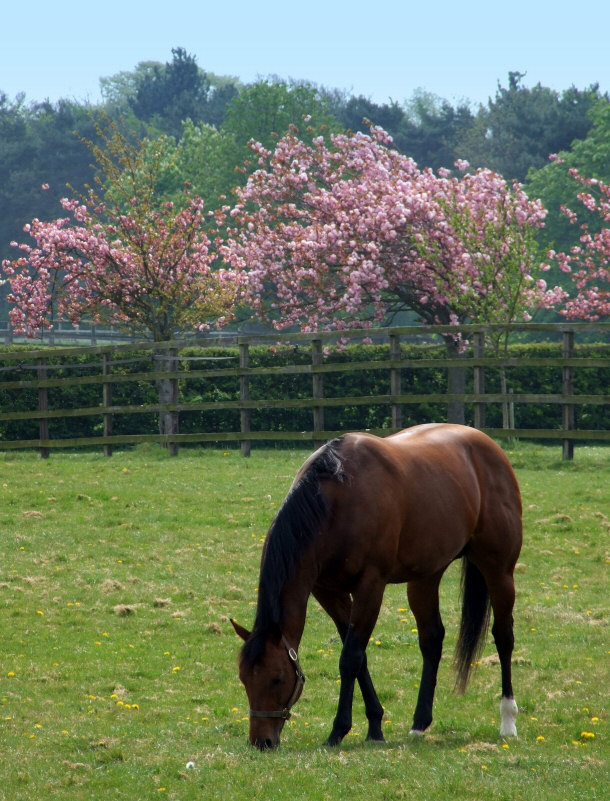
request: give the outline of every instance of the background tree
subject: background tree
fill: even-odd
[[[121,325],[134,334],[145,335],[158,342],[170,339],[176,330],[195,327],[203,328],[230,312],[234,298],[235,274],[212,270],[217,257],[208,235],[210,224],[203,213],[203,201],[186,193],[183,207],[178,209],[157,194],[157,185],[163,156],[163,140],[131,142],[114,123],[109,122],[106,129],[96,128],[103,145],[89,143],[102,177],[84,198],[61,200],[69,216],[46,223],[36,219],[26,228],[36,245],[21,244],[22,257],[3,264],[10,277],[12,310],[11,316],[18,329],[31,335],[67,316],[76,324],[85,316],[94,321]]]
[[[10,243],[21,236],[24,224],[33,217],[48,218],[61,214],[60,198],[66,193],[66,183],[81,186],[93,180],[94,172],[91,166],[91,155],[88,149],[73,133],[77,128],[89,139],[95,139],[95,132],[89,108],[63,100],[55,104],[46,103],[26,105],[21,97],[11,102],[6,95],[0,94],[0,260],[11,257]],[[41,190],[42,183],[50,183],[51,189],[44,194]]]
[[[213,86],[209,75],[198,67],[195,57],[189,54],[182,47],[172,49],[173,61],[162,65],[154,63],[144,66],[136,75],[133,87],[127,84],[126,99],[135,116],[141,120],[154,123],[159,130],[179,138],[184,120],[189,119],[195,123],[206,122],[217,125],[223,121],[227,104],[237,93],[237,88],[228,79],[220,80]]]
[[[421,168],[428,167],[433,169],[446,168],[451,169],[457,160],[464,157],[461,144],[474,124],[475,120],[473,113],[466,102],[462,102],[455,108],[447,101],[421,89],[415,91],[410,99],[405,105],[405,114],[401,123],[396,131],[388,131],[393,135],[394,145],[400,152],[413,158]]]
[[[385,131],[372,126],[371,135],[334,135],[328,147],[320,136],[307,145],[294,129],[280,140],[272,153],[260,144],[253,145],[260,167],[237,193],[239,204],[230,212],[233,225],[224,255],[233,266],[247,274],[246,295],[254,310],[280,328],[297,325],[306,331],[324,328],[343,329],[355,324],[370,326],[401,310],[410,310],[425,322],[452,325],[468,322],[511,322],[530,307],[546,284],[534,281],[536,244],[533,231],[543,223],[544,211],[539,203],[530,201],[518,185],[510,185],[489,169],[454,177],[445,169],[438,176],[430,170],[419,170],[415,162],[392,149]],[[451,374],[450,393],[461,393],[462,371]],[[449,334],[447,344],[452,356],[460,352],[459,338]],[[460,412],[457,407],[449,410],[455,421]]]
[[[419,88],[403,105],[394,101],[386,104],[377,104],[364,96],[352,97],[343,92],[323,91],[328,100],[330,109],[346,131],[367,131],[367,120],[381,127],[392,137],[394,147],[400,152],[414,159],[420,167],[429,167],[436,169],[443,167],[452,168],[456,160],[462,156],[460,149],[469,129],[474,126],[475,118],[467,102],[462,102],[455,109],[448,101]]]
[[[523,183],[529,169],[542,167],[547,163],[549,155],[569,148],[573,140],[585,138],[592,124],[587,114],[601,96],[597,84],[581,91],[573,87],[560,93],[538,84],[530,89],[520,84],[526,73],[511,71],[508,77],[508,88],[499,84],[495,98],[484,107],[480,108],[478,125],[467,133],[463,141],[462,156],[477,166],[485,166],[493,169],[508,179],[516,179]]]
[[[232,135],[237,143],[244,148],[244,157],[251,155],[246,146],[251,139],[259,142],[271,149],[292,124],[300,125],[304,116],[311,117],[309,128],[312,136],[341,130],[341,126],[332,114],[326,97],[318,88],[305,82],[286,82],[279,79],[267,79],[243,87],[229,104],[226,116],[222,126],[223,131]]]
[[[157,181],[163,156],[162,142],[130,141],[112,122],[97,131],[103,146],[89,143],[102,177],[85,198],[61,200],[69,216],[44,223],[36,219],[26,228],[35,245],[21,244],[22,257],[2,264],[12,289],[8,299],[14,306],[10,313],[14,329],[34,336],[43,328],[67,318],[77,325],[82,319],[119,325],[132,333],[149,337],[158,342],[170,340],[176,331],[203,329],[212,324],[222,325],[231,314],[238,286],[236,273],[215,269],[216,255],[208,234],[209,226],[200,197],[187,197],[179,208],[157,196]],[[161,403],[169,401],[170,383],[162,380],[159,388]],[[168,432],[168,416],[161,415],[161,433]]]
[[[164,156],[160,169],[157,187],[158,192],[178,205],[184,200],[184,186],[189,183],[191,192],[203,198],[207,209],[214,209],[223,206],[231,196],[233,188],[246,180],[243,169],[243,149],[239,146],[231,134],[204,123],[195,124],[189,119],[183,125],[182,137],[177,143],[166,141],[163,148]]]
[[[573,225],[577,226],[580,234],[579,241],[566,252],[549,251],[549,257],[569,279],[569,289],[560,291],[556,288],[548,293],[549,304],[561,304],[560,313],[570,320],[580,319],[596,321],[610,316],[610,184],[594,178],[583,176],[576,168],[569,168],[569,176],[582,188],[577,197],[580,208],[586,211],[588,217],[593,214],[599,219],[596,229],[592,231],[588,222],[583,220],[573,208],[563,207],[563,212]]]
[[[558,153],[559,158],[555,158],[538,170],[529,170],[526,184],[528,193],[540,199],[548,211],[545,227],[541,233],[543,242],[546,247],[566,252],[579,241],[580,232],[562,211],[562,207],[580,208],[579,215],[582,223],[586,221],[591,231],[597,230],[604,224],[597,213],[588,210],[578,202],[578,195],[582,190],[582,186],[569,172],[575,168],[578,173],[610,184],[610,101],[601,98],[588,112],[591,126],[585,138],[577,139],[571,143],[571,147]]]
[[[368,130],[365,120],[369,120],[382,127],[391,135],[395,134],[405,117],[405,111],[399,103],[392,101],[390,103],[378,104],[363,95],[351,96],[343,91],[322,89],[322,95],[326,98],[330,111],[345,130],[355,132]]]

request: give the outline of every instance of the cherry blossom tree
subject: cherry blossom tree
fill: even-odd
[[[414,162],[391,148],[391,138],[381,129],[371,125],[370,134],[332,135],[329,146],[320,136],[307,146],[294,128],[281,139],[273,152],[253,143],[260,167],[237,192],[238,204],[231,210],[232,224],[224,254],[234,268],[247,273],[246,296],[255,311],[281,328],[297,325],[305,330],[375,325],[401,309],[414,311],[423,322],[458,326],[466,322],[505,323],[530,316],[528,311],[547,288],[543,279],[537,275],[535,230],[543,224],[545,212],[539,201],[529,200],[521,187],[484,168],[471,174],[465,161],[457,163],[458,172],[420,170]],[[461,341],[457,335],[445,338],[452,355],[460,351]],[[450,392],[463,392],[459,384],[450,385]]]
[[[209,236],[210,224],[200,197],[185,196],[181,207],[161,200],[156,192],[163,156],[163,142],[131,141],[111,122],[108,129],[97,128],[104,147],[90,144],[101,174],[96,188],[91,188],[86,196],[61,201],[68,216],[48,222],[36,219],[24,229],[35,243],[12,243],[22,251],[18,258],[2,262],[11,290],[7,300],[13,304],[10,315],[14,330],[33,336],[66,318],[77,326],[83,318],[94,323],[114,324],[159,343],[173,338],[176,330],[202,330],[213,324],[222,325],[231,314],[240,283],[235,271],[219,268],[216,244]],[[169,402],[171,385],[167,379],[159,382],[160,403]],[[160,432],[168,433],[171,415],[160,414]]]
[[[43,328],[52,328],[57,321],[68,319],[77,325],[84,319],[97,323],[114,324],[159,342],[171,339],[176,330],[208,328],[211,321],[222,324],[231,311],[236,289],[234,277],[226,271],[220,272],[211,269],[217,257],[205,232],[208,224],[200,198],[190,199],[184,209],[176,211],[171,203],[161,210],[148,210],[144,219],[137,208],[133,214],[116,214],[101,203],[92,208],[74,199],[64,198],[61,203],[70,216],[49,222],[34,220],[23,229],[36,241],[33,246],[26,243],[19,245],[23,255],[14,260],[2,263],[12,288],[7,300],[13,304],[10,315],[14,330],[35,337]]]
[[[11,243],[22,251],[20,257],[2,262],[10,284],[11,320],[15,330],[33,336],[64,318],[76,324],[83,320],[116,325],[159,342],[171,339],[176,330],[207,328],[210,324],[221,324],[230,316],[239,282],[234,271],[219,269],[218,258],[201,198],[185,195],[181,207],[160,199],[155,191],[163,157],[162,142],[131,142],[112,124],[110,133],[105,135],[105,148],[91,146],[103,176],[96,189],[90,189],[86,197],[61,200],[68,216],[48,222],[35,219],[24,228],[35,244]]]
[[[370,135],[333,135],[331,147],[318,137],[310,147],[299,139],[294,129],[280,140],[273,153],[254,143],[260,167],[237,193],[239,203],[230,211],[233,224],[224,254],[233,267],[248,274],[247,297],[258,313],[271,319],[278,329],[298,325],[308,331],[324,326],[340,330],[354,324],[372,326],[399,309],[411,309],[428,323],[509,322],[526,313],[546,284],[540,279],[534,280],[536,244],[533,231],[543,224],[545,212],[538,200],[529,200],[519,185],[506,183],[498,174],[483,169],[457,176],[445,171],[419,170],[412,160],[389,148],[390,140],[381,129],[372,127]],[[462,172],[469,167],[462,161],[457,165]]]
[[[599,215],[604,226],[592,234],[587,223],[579,223],[578,216],[573,210],[564,206],[562,209],[572,224],[580,225],[581,234],[579,244],[573,246],[568,253],[549,251],[548,256],[551,264],[556,264],[563,273],[569,276],[571,286],[549,290],[546,295],[547,306],[561,306],[558,312],[570,320],[583,320],[596,321],[610,316],[610,185],[594,178],[585,177],[577,169],[570,169],[569,174],[585,188],[577,196],[586,211]]]

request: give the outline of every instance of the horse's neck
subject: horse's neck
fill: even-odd
[[[303,633],[305,625],[306,617],[307,604],[310,592],[305,595],[297,594],[290,596],[286,595],[283,601],[284,611],[282,626],[282,632],[291,647],[298,649]]]
[[[272,588],[266,588],[263,584],[259,585],[259,603],[267,603],[276,607],[277,612],[272,615],[274,619],[278,613],[280,620],[269,620],[268,614],[262,615],[260,621],[264,627],[279,625],[281,631],[291,647],[298,649],[304,630],[306,618],[307,606],[313,585],[313,581],[307,571],[297,568],[295,574],[287,581],[271,601],[265,590]]]

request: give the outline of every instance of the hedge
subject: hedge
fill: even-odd
[[[179,361],[179,369],[185,372],[179,383],[179,400],[183,403],[234,401],[239,400],[239,380],[234,376],[188,378],[190,372],[216,371],[224,365],[237,367],[239,354],[237,348],[193,348],[181,350],[180,357],[206,357],[205,361]],[[561,394],[561,368],[527,365],[531,358],[561,357],[561,344],[531,343],[510,345],[508,356],[519,361],[519,366],[507,368],[507,385],[516,394]],[[324,397],[357,397],[389,394],[389,370],[371,370],[348,373],[329,373],[324,376]],[[325,427],[329,430],[348,430],[392,427],[389,406],[347,405],[343,407],[328,407],[325,411]],[[250,400],[311,398],[312,375],[252,375],[249,386]],[[220,409],[184,411],[180,416],[180,433],[238,431],[239,427],[239,410]],[[252,409],[251,430],[311,430],[311,409]],[[311,364],[310,346],[288,347],[251,346],[249,353],[249,367],[277,367],[292,364]],[[437,394],[446,392],[446,369],[442,367],[406,368],[401,369],[403,394]],[[68,409],[101,406],[101,385],[81,385],[48,389],[49,409]],[[101,375],[99,354],[55,357],[49,348],[48,376],[53,378]],[[516,428],[561,428],[561,406],[557,404],[519,404],[514,405]],[[49,419],[50,438],[91,437],[101,433],[101,416]],[[112,405],[144,405],[157,403],[157,391],[153,381],[138,381],[113,384]],[[328,361],[339,363],[384,360],[389,359],[389,345],[348,345],[343,351],[331,349]],[[144,434],[157,432],[157,415],[153,412],[114,415],[113,433]],[[37,389],[0,389],[0,412],[33,411],[39,407]],[[608,368],[575,369],[575,394],[603,394],[608,392]],[[403,419],[405,426],[446,419],[445,403],[404,404]],[[576,406],[577,429],[610,430],[610,408],[602,405]],[[122,362],[111,367],[112,375],[126,375],[152,371],[155,367],[150,351],[135,351],[117,356]],[[38,420],[0,421],[0,440],[37,439]],[[411,360],[446,358],[444,346],[401,344],[402,358]],[[13,362],[0,373],[1,383],[35,378],[35,371],[21,368]],[[610,356],[610,346],[603,344],[583,344],[576,347],[576,355],[594,359]],[[487,366],[485,373],[487,393],[500,392],[500,371]],[[500,427],[502,423],[500,404],[488,404],[485,423],[490,427]],[[468,368],[466,392],[473,392],[473,371]],[[23,363],[28,364],[28,348],[16,346],[10,350],[23,352]],[[467,423],[472,424],[473,404],[466,404]],[[210,357],[232,357],[228,362],[211,360]]]

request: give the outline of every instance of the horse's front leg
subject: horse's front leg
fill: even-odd
[[[364,695],[371,699],[371,691],[380,706],[374,691],[366,663],[366,649],[378,615],[383,595],[384,585],[369,585],[365,590],[362,586],[359,592],[353,594],[352,618],[345,635],[339,663],[340,681],[340,690],[337,710],[331,733],[324,744],[332,746],[338,745],[350,730],[352,726],[352,710],[355,680],[360,678],[364,687]],[[376,724],[369,716],[369,739],[384,740],[381,731],[381,715],[375,714],[373,718],[378,717]]]
[[[363,697],[368,724],[367,740],[380,742],[384,741],[381,725],[384,711],[376,693],[367,665],[367,657],[365,651],[357,679]],[[314,591],[314,596],[333,620],[341,638],[342,643],[345,643],[349,627],[352,609],[352,601],[349,594],[336,588],[316,587]]]
[[[355,682],[364,661],[366,644],[359,642],[359,638],[354,634],[354,627],[350,624],[343,645],[339,662],[340,682],[340,690],[337,710],[330,735],[324,745],[337,746],[352,728],[352,708]]]

